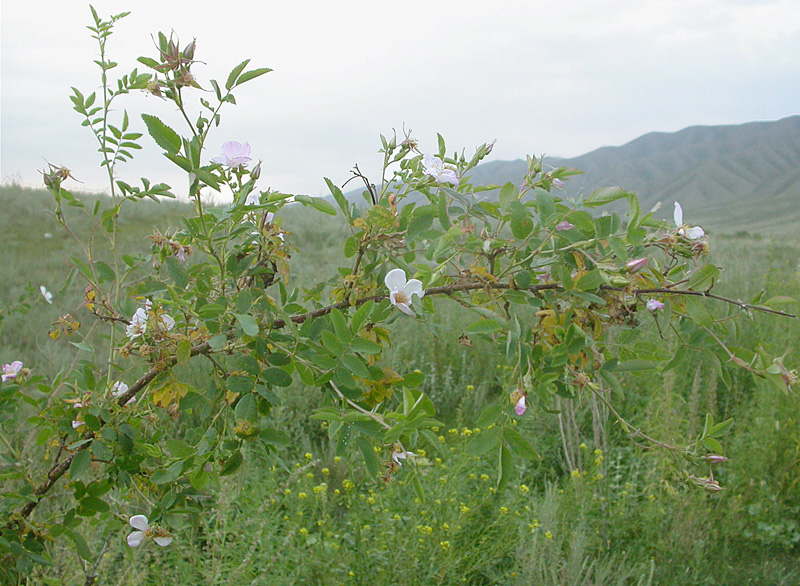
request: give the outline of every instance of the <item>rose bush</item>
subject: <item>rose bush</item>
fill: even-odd
[[[56,344],[71,341],[88,356],[53,381],[23,369],[24,356],[3,366],[0,421],[5,428],[23,416],[36,435],[35,447],[6,444],[0,496],[0,576],[24,575],[34,563],[47,563],[50,542],[70,542],[85,561],[87,584],[93,582],[98,551],[88,544],[80,527],[92,523],[136,548],[149,537],[162,546],[180,547],[169,528],[178,518],[204,516],[202,493],[222,476],[237,474],[251,445],[270,450],[288,440],[271,422],[270,411],[281,403],[281,390],[295,382],[325,391],[325,403],[310,417],[327,422],[327,433],[343,452],[356,445],[372,478],[402,475],[418,490],[415,450],[438,445],[436,406],[420,388],[425,374],[388,362],[384,355],[393,340],[392,321],[415,318],[422,327],[441,299],[469,307],[476,319],[459,327],[462,343],[486,339],[508,365],[508,388],[501,402],[487,406],[478,417],[479,432],[467,441],[467,452],[496,462],[495,487],[503,489],[517,459],[537,458],[534,446],[515,426],[529,408],[555,409],[556,400],[594,396],[632,437],[685,458],[684,481],[703,490],[719,491],[710,466],[722,457],[720,438],[733,423],[708,420],[701,434],[682,445],[667,445],[627,422],[612,395],[627,372],[679,369],[685,353],[646,352],[636,344],[636,327],[644,321],[675,332],[686,348],[706,354],[719,370],[730,361],[785,390],[796,382],[796,375],[762,350],[730,345],[734,319],[758,311],[787,316],[767,302],[758,306],[712,293],[720,268],[704,261],[710,242],[703,228],[684,226],[681,206],[675,202],[674,226],[641,209],[634,194],[619,187],[604,188],[573,202],[559,192],[577,169],[545,169],[541,159],[531,158],[521,185],[475,186],[469,174],[493,149],[482,144],[472,156],[449,154],[441,136],[434,155],[410,136],[382,138],[383,174],[376,186],[366,180],[365,207],[354,204],[331,180],[326,180],[338,210],[326,199],[257,188],[262,163],[251,168],[250,144],[226,141],[221,157],[208,157],[205,143],[240,86],[271,71],[239,63],[223,83],[194,77],[196,41],[183,47],[171,36],[158,34],[156,56],[139,58],[147,73],[134,69],[113,82],[106,44],[119,14],[105,21],[93,10],[92,32],[100,47],[101,91],[86,95],[74,88],[71,102],[95,137],[109,180],[109,207],[86,210],[97,226],[94,235],[74,232],[62,206],[82,207],[81,196],[68,191],[69,168],[52,166],[42,172],[63,229],[80,242],[86,257],[73,259],[73,274],[86,290],[82,308],[65,314],[50,333]],[[139,200],[173,197],[169,186],[142,178],[140,187],[122,180],[120,170],[137,149],[154,144],[187,175],[194,212],[174,234],[153,233],[150,258],[118,249],[121,215]],[[339,268],[337,277],[303,290],[289,288],[293,246],[277,214],[289,204],[344,218],[350,234],[341,245],[350,264]],[[155,114],[141,114],[147,140],[119,104],[129,92],[142,90],[162,98]],[[186,365],[207,360],[214,373],[202,386],[182,378]],[[175,107],[188,124],[182,134],[158,116]],[[208,192],[228,193],[233,201],[225,206],[208,205]],[[597,207],[626,202],[628,212],[595,213]],[[89,336],[81,322],[92,322],[101,336]],[[42,287],[46,302],[59,303]],[[186,421],[180,432],[169,421]]]

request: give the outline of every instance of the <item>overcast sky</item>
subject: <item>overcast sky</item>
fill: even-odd
[[[478,144],[498,139],[491,160],[517,159],[527,154],[575,156],[605,145],[619,145],[650,131],[675,131],[690,125],[736,124],[756,120],[774,120],[800,112],[800,3],[795,0],[493,0],[313,1],[252,2],[140,0],[97,0],[94,5],[103,16],[129,10],[133,13],[118,23],[107,49],[120,75],[135,67],[138,55],[156,56],[151,34],[173,31],[183,45],[197,37],[195,76],[206,89],[210,77],[224,82],[231,68],[247,57],[253,67],[273,67],[274,72],[247,84],[236,94],[238,105],[223,110],[223,125],[209,137],[207,159],[215,157],[225,140],[249,141],[254,159],[263,159],[260,188],[315,195],[327,193],[323,177],[342,185],[354,164],[378,180],[380,135],[411,128],[423,151],[435,151],[437,131],[446,138],[449,150],[473,151]],[[71,0],[3,1],[0,16],[2,23],[2,180],[39,184],[44,160],[71,168],[86,189],[106,190],[92,136],[70,106],[70,85],[89,93],[98,88],[97,47],[85,27],[91,19],[87,3]],[[172,184],[176,194],[186,194],[186,182],[146,136],[139,160],[119,170],[128,183],[142,176]],[[181,121],[168,103],[140,92],[125,102],[135,126],[144,131],[139,113],[153,113],[181,131]]]

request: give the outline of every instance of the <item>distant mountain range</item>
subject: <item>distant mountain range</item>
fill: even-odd
[[[688,221],[718,232],[746,231],[752,233],[781,234],[800,231],[800,116],[791,116],[780,120],[720,126],[692,126],[674,133],[652,132],[618,147],[603,147],[574,158],[545,158],[545,165],[574,167],[584,171],[584,175],[574,177],[568,182],[566,192],[572,196],[586,194],[600,187],[618,185],[637,194],[644,209],[649,209],[659,201],[664,204],[660,216],[670,218],[674,200],[680,201]],[[478,166],[472,175],[474,184],[520,183],[527,165],[524,160],[490,162]]]
[[[800,233],[800,115],[779,120],[720,126],[692,126],[674,133],[651,132],[621,146],[603,147],[574,158],[545,158],[545,165],[575,167],[585,174],[571,178],[565,190],[566,195],[574,197],[590,193],[597,188],[617,185],[637,193],[643,210],[649,210],[660,201],[664,205],[657,215],[671,219],[673,201],[680,201],[687,221],[718,233],[748,232],[779,236]],[[477,166],[471,174],[473,185],[521,183],[527,164],[521,159],[512,161],[493,161]]]

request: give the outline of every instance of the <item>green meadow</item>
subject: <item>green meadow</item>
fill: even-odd
[[[210,503],[201,523],[174,526],[175,541],[164,549],[151,544],[133,550],[124,541],[131,528],[120,518],[110,538],[90,519],[80,527],[98,561],[99,583],[113,585],[536,585],[559,586],[731,585],[792,585],[800,583],[800,423],[797,398],[730,364],[715,368],[668,332],[660,332],[652,320],[640,323],[650,352],[690,352],[690,367],[679,373],[630,375],[612,401],[628,420],[662,441],[681,445],[697,437],[709,412],[717,422],[733,417],[736,425],[723,441],[728,462],[715,466],[715,478],[725,489],[714,494],[687,485],[683,478],[689,464],[662,450],[644,448],[627,436],[603,406],[587,397],[561,401],[556,414],[532,407],[518,422],[519,430],[532,441],[539,457],[518,465],[506,488],[497,490],[497,461],[466,449],[470,437],[480,432],[483,407],[509,394],[508,367],[489,344],[460,345],[461,327],[475,316],[456,304],[439,299],[424,324],[400,318],[391,325],[400,333],[388,359],[428,373],[422,388],[431,397],[445,426],[436,431],[437,442],[407,447],[418,455],[387,480],[368,476],[356,446],[338,446],[328,439],[326,423],[310,416],[325,400],[320,390],[293,382],[269,416],[289,440],[271,452],[253,446],[239,472],[210,484],[196,497]],[[0,363],[22,360],[33,373],[53,378],[83,357],[77,341],[95,334],[92,315],[83,308],[85,283],[70,275],[70,257],[79,255],[73,240],[52,218],[53,203],[46,192],[7,184],[0,189],[4,212],[0,217],[4,262],[0,263],[2,321]],[[800,241],[742,234],[710,236],[712,260],[724,269],[714,292],[737,300],[800,295]],[[296,288],[334,276],[341,262],[346,225],[337,218],[289,206],[279,214],[289,242],[301,250],[292,255],[290,285]],[[193,213],[183,202],[145,202],[130,205],[123,218],[120,248],[149,254],[149,234],[181,227],[181,215]],[[740,325],[737,336],[784,359],[789,369],[800,367],[800,321],[756,313]],[[70,548],[53,547],[48,553],[51,565],[37,566],[23,584],[83,584],[85,563]],[[23,419],[0,432],[24,459],[46,470],[48,454]],[[48,334],[54,322],[69,312],[82,323],[76,335],[53,340]],[[166,433],[182,438],[192,433],[191,416],[162,420]],[[210,366],[199,359],[190,363],[193,385],[207,385]],[[93,224],[78,210],[68,210],[75,232],[90,235]],[[408,465],[418,467],[424,499],[406,481]],[[59,513],[58,496],[33,516],[40,521]],[[103,196],[82,196],[88,208],[104,204]],[[52,306],[39,293],[40,285],[54,293]],[[58,490],[69,491],[73,482],[67,478]],[[709,304],[720,315],[733,309]]]

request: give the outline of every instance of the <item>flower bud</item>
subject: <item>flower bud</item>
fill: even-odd
[[[259,161],[259,163],[252,169],[250,173],[251,179],[256,180],[260,179],[261,171],[261,161]]]
[[[649,263],[649,258],[645,257],[643,258],[635,259],[631,260],[626,263],[626,268],[629,273],[634,273],[638,272],[643,268]]]
[[[192,39],[194,40],[184,49],[183,54],[184,58],[191,61],[194,56],[196,45],[196,39]]]
[[[708,454],[706,457],[706,461],[710,464],[714,464],[727,462],[730,460],[722,455],[714,454]]]

